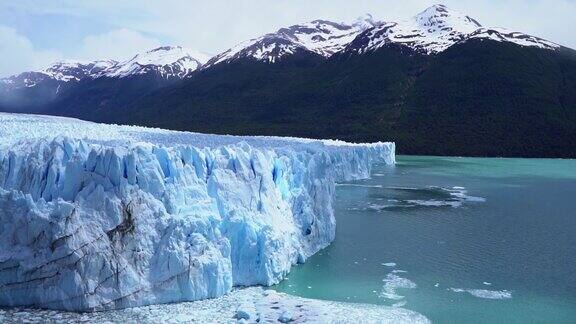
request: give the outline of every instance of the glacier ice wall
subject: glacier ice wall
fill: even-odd
[[[211,298],[227,294],[233,286],[270,285],[282,280],[293,264],[301,262],[334,240],[335,222],[332,208],[334,196],[335,182],[368,177],[373,162],[394,163],[394,143],[359,145],[333,145],[317,142],[275,147],[256,147],[245,142],[204,148],[187,145],[166,146],[142,142],[108,145],[67,137],[23,140],[0,149],[0,306],[27,306],[72,310],[97,310]]]

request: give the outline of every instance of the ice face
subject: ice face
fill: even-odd
[[[234,286],[271,285],[283,279],[293,264],[304,261],[334,240],[335,222],[332,208],[336,181],[368,177],[371,164],[378,161],[394,163],[394,144],[349,145],[341,142],[322,142],[293,139],[272,145],[273,139],[245,139],[204,135],[212,141],[210,146],[175,144],[166,146],[153,142],[122,141],[122,131],[115,140],[100,141],[56,136],[66,131],[65,122],[70,122],[78,129],[115,127],[126,132],[126,127],[95,124],[56,119],[62,121],[47,127],[43,120],[42,136],[21,136],[17,140],[0,131],[6,145],[0,147],[0,306],[27,306],[72,310],[96,310],[212,298],[228,293]],[[133,128],[142,137],[157,134],[157,130]],[[9,118],[4,118],[4,129],[11,130]],[[14,123],[12,129],[16,135],[19,126]]]

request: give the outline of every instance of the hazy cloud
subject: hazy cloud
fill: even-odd
[[[52,50],[36,50],[29,39],[17,33],[15,29],[0,25],[0,76],[7,76],[27,70],[41,69],[47,66],[51,63],[62,58],[62,56],[58,51]]]
[[[83,39],[82,44],[78,51],[77,57],[83,59],[91,60],[92,59],[108,59],[125,60],[130,58],[136,53],[148,50],[162,45],[162,42],[158,39],[147,37],[136,31],[124,28],[111,31],[103,34],[95,35],[90,35]]]

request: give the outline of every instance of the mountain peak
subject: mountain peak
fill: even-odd
[[[441,4],[437,4],[426,9],[412,18],[420,27],[439,27],[441,28],[450,27],[461,32],[469,33],[482,26],[478,21],[463,13],[450,9],[446,6]]]
[[[302,51],[311,53],[325,57],[329,57],[335,53],[341,50],[355,38],[359,34],[365,30],[372,27],[376,24],[370,14],[357,20],[353,24],[339,23],[326,20],[316,20],[287,27],[280,29],[274,33],[267,34],[251,40],[243,42],[211,59],[204,67],[209,67],[224,62],[230,62],[237,59],[244,58],[249,58],[264,62],[273,63],[283,59],[285,57]]]
[[[160,52],[164,51],[181,50],[182,50],[182,47],[180,46],[160,46],[162,47],[155,48],[148,51],[146,53]]]
[[[63,82],[77,82],[84,79],[95,79],[101,77],[123,77],[153,73],[167,79],[172,78],[184,78],[207,62],[210,57],[206,54],[179,46],[162,46],[137,54],[130,59],[122,62],[111,60],[82,61],[76,60],[60,60],[41,70],[27,72],[1,79],[3,84],[14,88],[31,87],[48,80]]]
[[[442,4],[437,4],[431,6],[420,12],[414,16],[414,19],[418,20],[423,19],[428,19],[434,17],[442,17],[442,16],[446,17],[450,15],[450,11],[448,7]]]
[[[377,25],[378,21],[374,19],[372,15],[368,13],[362,15],[357,18],[352,22],[352,26],[356,26],[361,28],[365,30],[373,27]]]
[[[454,10],[443,4],[435,4],[425,9],[416,15],[415,17],[420,17],[441,16],[448,16],[456,14],[457,15],[462,14],[455,10]]]
[[[49,80],[67,83],[80,81],[85,78],[93,78],[108,69],[114,66],[117,62],[113,60],[99,60],[90,62],[75,60],[60,60],[43,69],[35,71],[24,72],[20,74],[1,79],[4,84],[8,84],[13,88],[33,87],[42,82]]]
[[[454,45],[473,38],[490,39],[496,41],[509,42],[524,46],[530,46],[551,49],[558,48],[556,44],[536,37],[517,32],[511,32],[501,29],[485,28],[475,19],[458,11],[453,10],[442,4],[438,4],[427,8],[410,19],[394,23],[381,24],[359,35],[344,51],[362,53],[380,48],[389,44],[400,44],[422,54],[433,54],[441,52]]]
[[[43,73],[56,80],[65,82],[72,81],[78,81],[86,77],[91,77],[100,73],[119,63],[113,60],[98,60],[90,62],[67,60],[65,61],[60,61],[41,71]]]
[[[442,4],[438,3],[440,4],[436,4],[432,5],[424,10],[422,13],[426,12],[430,12],[434,11],[439,12],[448,12],[449,10],[449,9],[446,5]]]
[[[179,59],[187,57],[193,58],[203,64],[210,58],[207,54],[180,46],[161,46],[136,55],[130,60],[137,59],[135,58],[150,60],[150,62],[143,62],[143,64],[155,64],[159,65],[164,64],[171,64]]]
[[[446,6],[441,4],[437,4],[428,8],[409,19],[395,23],[391,23],[381,24],[359,36],[359,38],[345,50],[361,53],[379,48],[391,43],[403,45],[421,53],[428,54],[440,53],[455,44],[465,40],[482,28],[481,24],[473,18],[458,11],[450,9]],[[484,37],[484,34],[478,34],[477,38]],[[510,38],[503,37],[507,40]]]
[[[124,77],[134,75],[139,75],[146,74],[152,71],[157,71],[162,77],[167,78],[176,77],[183,78],[191,73],[207,62],[209,57],[205,54],[178,46],[163,46],[136,55],[129,60],[119,63],[102,74],[109,77]]]

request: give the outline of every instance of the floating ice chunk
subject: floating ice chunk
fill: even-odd
[[[337,184],[337,186],[342,186],[347,187],[345,186],[352,187],[356,187],[373,188],[383,188],[383,186],[381,185],[376,185],[360,184],[348,183],[344,183],[342,184]]]
[[[498,291],[479,289],[471,289],[453,288],[449,288],[449,290],[454,292],[461,293],[467,293],[475,297],[487,299],[508,299],[512,298],[512,292],[505,290]]]
[[[393,273],[407,273],[407,271],[399,269],[396,269],[391,272]]]
[[[437,200],[431,199],[433,200],[406,200],[407,203],[415,206],[436,207],[448,206],[456,208],[462,206],[462,202],[460,201],[441,200]]]

